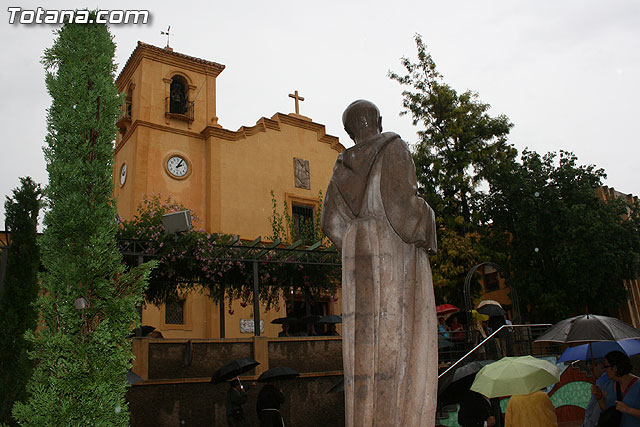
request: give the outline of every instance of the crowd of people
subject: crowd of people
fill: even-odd
[[[601,360],[596,360],[594,370],[599,377],[591,389],[592,395],[585,412],[583,427],[640,427],[640,383],[637,376],[631,373],[632,365],[629,356],[620,351],[612,351]],[[558,423],[554,406],[548,395],[543,389],[528,395],[515,395],[510,397],[502,424],[506,427],[557,427]],[[459,400],[458,423],[463,427],[491,427],[497,424],[497,417],[501,416],[499,399],[490,399],[469,389]]]

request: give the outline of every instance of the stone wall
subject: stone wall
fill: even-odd
[[[266,369],[278,366],[288,366],[298,371],[302,376],[294,380],[283,381],[279,384],[287,398],[281,409],[286,426],[325,427],[344,427],[344,396],[342,392],[328,393],[331,388],[342,379],[342,350],[340,337],[261,338],[255,337],[251,339],[237,339],[193,340],[193,353],[190,367],[183,367],[186,341],[139,338],[134,339],[134,351],[137,357],[133,370],[145,380],[132,386],[127,394],[131,415],[131,427],[170,426],[226,426],[225,403],[228,384],[213,385],[209,382],[211,374],[222,365],[232,360],[243,357],[251,357],[262,363],[255,370],[240,377],[244,384],[249,386]],[[244,406],[248,426],[258,426],[255,408],[257,395],[262,384],[248,390],[249,401]]]

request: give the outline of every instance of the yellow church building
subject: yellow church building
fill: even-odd
[[[216,103],[216,79],[226,66],[220,64],[139,42],[116,81],[119,91],[125,95],[123,113],[117,123],[119,130],[116,141],[114,165],[114,185],[119,215],[125,219],[132,219],[144,195],[159,194],[171,197],[196,213],[200,220],[193,226],[211,233],[233,234],[248,240],[271,235],[272,192],[280,203],[286,201],[292,216],[313,217],[317,206],[319,194],[327,188],[336,158],[344,149],[337,137],[326,134],[324,126],[299,113],[299,101],[304,100],[296,92],[290,95],[295,101],[295,114],[276,113],[270,118],[262,117],[252,126],[244,126],[235,131],[223,128],[218,122]],[[142,313],[142,324],[155,326],[167,338],[219,338],[220,308],[206,295],[192,293],[178,306],[166,307],[147,304]],[[233,315],[226,312],[224,321],[227,338],[250,337],[254,333],[242,328],[252,316],[252,307],[241,307],[239,301],[233,303]],[[281,326],[269,323],[275,318],[285,316],[284,310],[265,312],[263,306],[264,336],[277,336]],[[327,300],[322,308],[326,314],[341,314],[340,303]]]

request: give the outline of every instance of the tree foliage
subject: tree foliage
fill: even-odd
[[[604,203],[595,193],[605,172],[592,166],[578,166],[576,157],[569,153],[540,155],[525,150],[521,162],[516,161],[517,151],[506,141],[512,125],[506,115],[490,116],[490,105],[480,101],[477,94],[468,90],[460,94],[444,81],[420,36],[416,34],[417,62],[405,57],[401,61],[405,74],[389,72],[389,77],[403,86],[403,114],[410,114],[414,125],[419,126],[418,141],[413,148],[419,188],[435,211],[438,225],[439,253],[431,259],[436,295],[440,301],[459,302],[465,273],[474,265],[484,261],[492,261],[505,267],[512,284],[517,284],[521,307],[529,320],[552,321],[589,308],[592,312],[606,312],[626,298],[622,279],[636,277],[639,249],[637,206],[629,206],[621,199]]]
[[[106,26],[98,24],[65,24],[59,29],[52,47],[46,50],[42,62],[47,70],[46,85],[53,101],[48,111],[45,155],[50,182],[45,192],[49,208],[45,215],[45,230],[42,240],[42,261],[45,272],[42,278],[42,291],[37,303],[40,318],[38,328],[27,335],[35,350],[31,354],[37,363],[27,387],[30,397],[25,403],[17,403],[13,409],[14,418],[23,426],[126,426],[130,422],[125,396],[127,385],[125,378],[132,356],[129,334],[132,327],[139,320],[135,306],[140,303],[147,276],[152,266],[143,265],[126,273],[116,243],[116,209],[112,196],[112,165],[116,130],[115,123],[121,103],[114,83],[115,66],[113,60],[115,45]]]
[[[389,71],[389,77],[407,88],[402,92],[404,109],[400,115],[410,114],[414,125],[419,125],[418,141],[414,148],[414,158],[420,191],[424,193],[431,207],[435,210],[439,224],[465,233],[474,221],[473,216],[477,209],[478,196],[477,187],[487,177],[487,173],[496,163],[515,157],[516,151],[506,140],[512,124],[505,115],[489,116],[490,105],[480,101],[477,93],[468,90],[460,94],[443,80],[442,76],[436,69],[436,65],[420,35],[416,35],[417,63],[404,56],[400,61],[407,74],[402,75]]]
[[[0,423],[15,424],[11,418],[11,409],[14,402],[26,399],[26,384],[31,375],[33,364],[26,353],[32,348],[23,337],[25,331],[35,329],[38,314],[33,306],[39,289],[37,276],[40,264],[40,258],[37,243],[37,225],[41,202],[41,187],[28,177],[20,178],[21,186],[13,190],[13,197],[7,197],[5,204],[6,227],[12,238],[8,249],[7,264],[3,290],[0,294]]]
[[[461,291],[465,276],[470,269],[478,263],[482,256],[479,244],[479,234],[471,233],[461,234],[446,228],[440,228],[438,235],[438,252],[430,258],[435,297],[440,303],[450,303],[462,308],[464,304]]]
[[[481,217],[478,209],[482,194],[478,189],[480,183],[485,182],[497,163],[512,161],[517,151],[507,143],[507,137],[512,125],[505,115],[489,116],[490,105],[480,101],[477,93],[468,90],[460,94],[445,82],[420,35],[416,35],[417,63],[405,56],[400,60],[406,74],[389,72],[389,77],[407,88],[402,93],[403,99],[401,115],[410,114],[414,125],[419,126],[417,143],[412,147],[419,189],[435,212],[438,226],[438,253],[431,259],[436,297],[442,302],[462,304],[461,291],[467,271],[480,262],[492,260],[483,242],[485,238],[484,229],[479,226]]]
[[[594,313],[607,313],[609,308],[619,306],[627,296],[622,280],[636,277],[640,244],[637,225],[637,207],[628,205],[623,199],[604,201],[596,195],[596,190],[605,176],[604,170],[591,166],[578,165],[576,156],[569,152],[549,153],[543,156],[524,150],[520,162],[504,163],[493,177],[491,189],[484,202],[483,211],[492,222],[491,230],[498,235],[509,235],[509,241],[502,247],[508,254],[507,267],[518,292],[525,317],[532,321],[553,322],[574,314],[584,313],[587,308]]]

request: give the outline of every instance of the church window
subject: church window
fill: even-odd
[[[184,316],[185,300],[175,302],[167,303],[165,306],[165,324],[184,325]]]
[[[305,243],[312,243],[311,240],[313,236],[314,218],[314,212],[313,207],[294,204],[292,206],[292,216],[294,227],[295,236],[293,236],[295,240],[305,240]]]
[[[129,87],[125,100],[125,114],[127,118],[131,119],[132,115],[132,89],[133,88]]]
[[[169,112],[173,114],[187,114],[188,110],[188,85],[185,79],[181,76],[173,76],[170,86]]]

